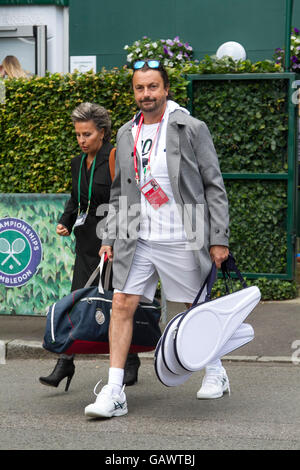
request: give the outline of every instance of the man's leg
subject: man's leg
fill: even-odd
[[[115,293],[113,297],[112,309],[109,332],[110,356],[110,367],[114,367],[124,369],[124,367],[130,346],[132,337],[133,325],[133,317],[139,302],[141,296],[137,295],[120,293]]]
[[[131,342],[133,329],[133,317],[141,296],[137,295],[120,293],[115,293],[113,297],[112,309],[109,332],[110,358],[110,366],[109,371],[108,386],[111,387],[113,392],[117,394],[120,394],[123,385],[124,373],[124,368]]]
[[[98,395],[95,403],[86,407],[85,412],[86,416],[99,417],[105,417],[120,416],[127,413],[127,405],[126,398],[123,388],[124,368],[131,342],[133,327],[133,317],[141,296],[151,300],[154,296],[158,279],[158,275],[152,262],[151,247],[145,240],[138,240],[134,256],[126,282],[122,292],[116,289],[113,297],[112,310],[109,335],[110,347],[110,364],[108,384],[104,386]]]
[[[115,293],[113,298],[109,332],[110,356],[110,365],[108,383],[97,396],[95,403],[88,405],[85,409],[85,415],[92,417],[105,417],[120,416],[127,413],[127,405],[125,393],[123,391],[123,387],[124,367],[130,346],[132,337],[133,325],[133,317],[136,309],[139,302],[140,296],[131,294]]]

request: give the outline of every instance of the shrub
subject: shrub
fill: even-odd
[[[183,64],[190,61],[192,57],[193,51],[192,47],[187,42],[183,43],[177,35],[174,39],[162,39],[153,41],[145,35],[141,40],[135,41],[131,46],[125,45],[124,49],[127,51],[127,60],[129,64],[133,64],[136,60],[145,59],[154,59],[161,60],[162,64],[169,67],[181,66]]]
[[[299,73],[300,69],[300,30],[297,28],[293,28],[291,32],[291,41],[290,48],[291,46],[290,55],[290,70],[294,72]],[[275,50],[274,57],[275,62],[284,68],[285,54],[285,50],[279,47]]]
[[[289,300],[295,298],[297,295],[297,287],[296,282],[292,281],[283,281],[279,279],[274,279],[258,278],[254,280],[246,279],[247,286],[249,287],[253,285],[257,286],[261,292],[261,300],[266,301]],[[226,294],[225,285],[222,279],[218,279],[215,283],[213,287],[212,294],[212,298],[216,298]],[[242,288],[241,283],[237,280],[234,279],[228,286],[231,287],[231,291],[235,291]]]

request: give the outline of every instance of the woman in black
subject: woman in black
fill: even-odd
[[[81,103],[72,113],[71,117],[73,122],[78,143],[82,151],[80,155],[72,159],[71,163],[72,181],[72,189],[71,196],[67,203],[63,214],[60,218],[56,230],[59,236],[69,236],[73,229],[76,241],[75,252],[76,253],[71,290],[73,291],[84,287],[91,274],[99,264],[99,253],[101,242],[97,235],[96,229],[99,222],[104,216],[96,216],[97,207],[103,204],[109,204],[110,188],[112,181],[109,163],[109,157],[113,147],[110,142],[111,132],[111,123],[109,115],[105,108],[93,103]],[[68,377],[66,387],[67,391],[75,370],[74,357],[61,354],[53,371],[48,377],[40,377],[39,381],[43,384],[57,387],[63,378]],[[137,354],[129,354],[125,368],[124,383],[132,386],[137,380],[137,373],[140,361]],[[98,286],[98,278],[93,283]]]

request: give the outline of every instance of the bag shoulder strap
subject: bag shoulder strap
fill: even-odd
[[[116,148],[113,148],[110,153],[109,158],[109,166],[111,178],[112,182],[113,181],[115,174],[115,162]]]

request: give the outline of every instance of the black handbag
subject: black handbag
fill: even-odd
[[[46,327],[43,344],[44,349],[55,353],[78,354],[105,354],[109,353],[108,333],[112,304],[113,290],[102,289],[102,273],[104,265],[104,257],[102,257],[99,265],[93,273],[84,288],[72,292],[48,308]],[[133,353],[144,352],[154,350],[161,335],[159,324],[161,313],[160,303],[154,299],[153,304],[140,303],[134,315],[132,340],[129,352]],[[104,279],[104,287],[108,287],[111,277],[111,263],[107,263]],[[90,286],[99,273],[99,287]]]

